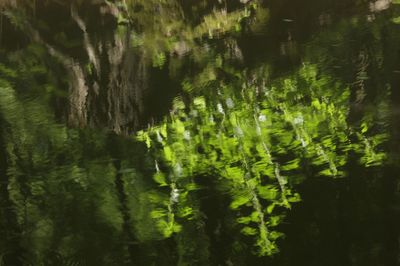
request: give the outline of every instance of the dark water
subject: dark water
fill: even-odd
[[[82,1],[50,0],[44,1],[2,0],[0,6],[0,266],[39,265],[223,265],[392,266],[400,264],[400,2],[396,0],[291,0],[251,1],[165,0]]]

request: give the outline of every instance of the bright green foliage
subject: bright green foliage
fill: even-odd
[[[180,214],[175,210],[182,204],[187,204],[181,194],[189,195],[196,186],[192,177],[202,173],[215,173],[215,178],[223,188],[228,190],[232,200],[230,206],[233,212],[237,212],[237,223],[246,225],[240,230],[244,235],[254,238],[258,255],[270,255],[278,251],[275,241],[281,234],[275,232],[273,228],[281,223],[281,213],[276,207],[290,208],[291,204],[300,200],[300,196],[292,190],[291,185],[307,177],[301,176],[307,163],[311,164],[322,176],[341,177],[350,151],[360,152],[363,156],[360,163],[368,166],[381,164],[386,154],[379,152],[379,146],[386,138],[381,134],[368,137],[372,142],[363,137],[367,132],[365,123],[361,126],[361,130],[348,126],[347,119],[349,111],[349,89],[327,77],[317,79],[317,69],[312,65],[305,65],[297,73],[267,86],[261,74],[257,80],[249,83],[244,76],[231,84],[217,83],[210,97],[201,96],[192,98],[192,102],[187,106],[177,98],[170,116],[162,124],[138,133],[137,138],[145,142],[156,158],[156,164],[162,162],[166,167],[163,174],[157,165],[154,180],[162,186],[169,186],[171,195],[165,204],[164,221],[156,217],[164,227],[162,231],[172,232],[175,221],[173,217]],[[353,135],[362,138],[353,144],[350,140]],[[244,213],[251,213],[247,217]]]

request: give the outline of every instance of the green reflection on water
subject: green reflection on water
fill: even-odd
[[[30,40],[15,40],[22,48],[6,48],[1,53],[0,76],[1,171],[0,196],[0,262],[6,265],[68,265],[72,263],[88,265],[249,265],[259,257],[277,256],[281,244],[285,244],[285,221],[292,208],[303,204],[298,187],[312,179],[350,179],[349,172],[358,167],[369,173],[383,171],[390,160],[390,132],[392,116],[390,74],[395,64],[390,55],[397,40],[396,8],[390,9],[393,19],[377,14],[370,18],[350,17],[317,34],[301,56],[291,40],[281,46],[287,56],[302,57],[302,62],[281,73],[273,60],[247,66],[239,44],[243,31],[258,32],[268,25],[270,11],[259,1],[230,5],[201,1],[186,5],[176,1],[140,1],[104,2],[96,13],[111,17],[109,35],[101,39],[92,24],[85,25],[85,3],[75,2],[66,4],[70,19],[64,33],[57,33],[38,16],[32,5],[5,3],[5,16]],[[139,128],[145,107],[140,94],[149,87],[150,69],[162,69],[183,89],[173,103],[170,113],[158,122],[127,137],[128,133]],[[79,38],[69,38],[71,20],[79,31]],[[393,32],[387,41],[383,36],[383,29]],[[116,135],[100,129],[104,127],[124,136]],[[345,38],[354,35],[355,41],[347,43]],[[84,56],[77,56],[75,49],[83,51]],[[281,17],[286,24],[292,20]],[[362,26],[369,20],[371,27]],[[186,72],[186,66],[195,65]],[[340,56],[345,53],[351,60]]]
[[[257,247],[256,253],[260,255],[270,255],[278,251],[275,241],[282,234],[273,229],[280,223],[285,212],[281,208],[290,209],[291,203],[300,201],[300,195],[292,190],[292,185],[305,179],[311,166],[320,176],[343,177],[348,154],[354,152],[361,154],[360,163],[366,166],[381,165],[385,159],[385,152],[377,147],[387,139],[387,133],[373,134],[368,132],[368,122],[364,121],[360,127],[349,126],[348,121],[350,89],[333,80],[328,76],[318,79],[316,66],[306,64],[297,73],[266,86],[265,73],[258,71],[250,82],[243,76],[231,84],[217,83],[214,88],[206,88],[214,91],[211,97],[200,96],[194,97],[187,105],[181,100],[175,100],[172,112],[163,124],[138,133],[138,139],[144,142],[155,156],[155,173],[153,178],[161,187],[168,186],[171,196],[159,204],[168,207],[158,211],[154,217],[158,222],[164,235],[168,236],[181,230],[179,223],[174,219],[175,215],[182,218],[192,214],[192,208],[187,206],[186,199],[192,190],[197,189],[193,176],[204,173],[213,173],[221,193],[229,193],[231,197],[230,208],[237,213],[236,220],[241,225],[241,233],[255,237],[254,243]],[[180,213],[180,208],[191,209],[189,212]],[[160,164],[167,167],[160,171]]]

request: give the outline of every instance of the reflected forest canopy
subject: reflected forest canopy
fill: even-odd
[[[2,0],[0,7],[0,266],[39,265],[228,265],[280,265],[334,266],[341,265],[400,265],[400,120],[400,0],[309,0],[305,1],[265,0]]]

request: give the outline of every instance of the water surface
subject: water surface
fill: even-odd
[[[4,0],[0,5],[0,265],[228,265],[288,265],[327,266],[362,265],[385,266],[400,265],[400,135],[399,126],[400,104],[400,6],[397,0],[359,1],[342,0],[272,1],[255,0],[245,1],[178,0],[70,1],[59,0],[35,1]]]

